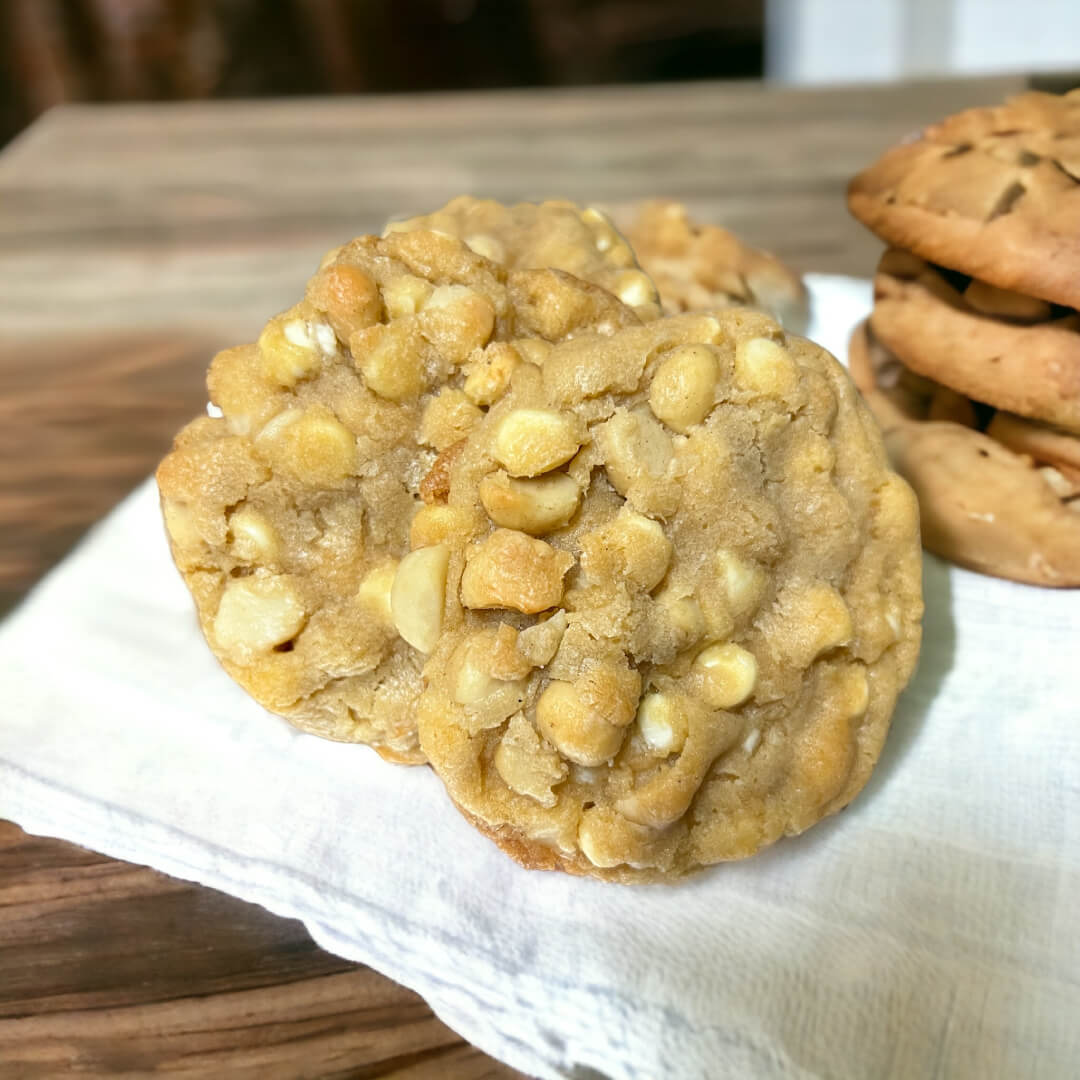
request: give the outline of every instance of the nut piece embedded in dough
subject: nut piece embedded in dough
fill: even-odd
[[[524,685],[523,680],[530,668],[512,647],[501,650],[499,635],[491,631],[481,631],[465,641],[456,651],[453,662],[457,669],[454,684],[454,700],[460,704],[474,705],[500,690],[510,690],[515,696],[515,708]],[[511,627],[505,628],[512,634]]]
[[[230,581],[222,595],[213,624],[213,634],[217,644],[231,659],[241,663],[248,662],[256,653],[266,652],[294,637],[302,628],[307,614],[301,599],[288,577],[259,571],[252,575]]]
[[[700,603],[695,597],[677,589],[673,586],[667,586],[656,595],[657,606],[677,636],[680,648],[685,648],[699,641],[705,633],[706,626],[703,612]]]
[[[647,694],[642,700],[638,710],[637,721],[641,736],[650,749],[659,754],[667,755],[680,752],[688,736],[689,720],[686,710],[679,696],[658,692]]]
[[[547,809],[554,806],[557,799],[551,788],[566,777],[569,767],[550,746],[543,742],[532,725],[522,713],[517,713],[511,719],[494,755],[494,764],[497,772],[510,789],[535,800]]]
[[[464,362],[474,350],[485,345],[490,338],[494,327],[495,313],[491,301],[478,292],[465,286],[453,284],[437,286],[428,298],[419,315],[421,332],[451,365],[456,366]]]
[[[554,473],[524,480],[497,474],[485,477],[479,485],[480,499],[488,515],[496,525],[525,532],[535,536],[544,535],[567,524],[576,511],[581,500],[581,490],[573,479],[564,473]]]
[[[229,517],[229,530],[232,536],[232,552],[238,558],[246,562],[260,562],[267,564],[275,562],[279,556],[280,545],[278,537],[273,527],[264,515],[250,506],[242,506]]]
[[[563,577],[573,564],[573,556],[518,531],[498,528],[472,551],[461,580],[461,601],[467,607],[475,609],[492,608],[507,608],[530,614],[537,613],[557,605],[564,595]]]
[[[451,543],[473,535],[482,519],[471,510],[442,503],[434,503],[421,508],[412,519],[409,537],[411,550],[442,543]]]
[[[566,759],[585,766],[597,766],[609,760],[617,752],[623,741],[624,730],[606,722],[595,710],[588,707],[572,683],[557,680],[549,683],[537,702],[536,709],[536,721],[541,731]]]
[[[609,479],[618,493],[627,498],[636,485],[647,485],[663,476],[673,455],[671,439],[656,420],[644,410],[637,410],[632,412],[619,412],[597,429],[597,439]]]
[[[416,398],[426,388],[427,379],[423,360],[421,338],[413,320],[404,319],[388,324],[379,324],[356,332],[349,339],[349,349],[368,387],[381,397],[394,402],[404,402]]]
[[[627,269],[618,275],[615,284],[615,293],[624,304],[636,309],[655,303],[656,291],[651,279],[642,271],[634,269]]]
[[[382,297],[388,316],[392,319],[397,319],[420,312],[435,289],[429,282],[411,275],[403,274],[382,286]]]
[[[468,436],[472,427],[482,419],[483,413],[469,399],[464,392],[452,387],[447,387],[429,400],[420,419],[419,441],[441,452]]]
[[[757,682],[758,664],[754,654],[734,643],[712,645],[702,651],[695,660],[694,669],[702,676],[702,688],[705,699],[713,708],[730,709],[744,702],[752,693]]]
[[[624,506],[614,519],[582,537],[582,564],[589,576],[601,579],[617,576],[625,577],[646,591],[650,591],[664,578],[671,560],[673,547],[659,523]]]
[[[523,630],[518,635],[517,648],[520,655],[533,667],[542,667],[548,664],[556,654],[568,624],[568,619],[565,611],[559,610],[546,620]]]
[[[355,473],[357,458],[356,438],[329,410],[322,406],[313,406],[305,410],[291,409],[279,414],[262,429],[255,441],[256,448],[270,460],[276,470],[304,482],[321,486],[335,486]]]
[[[398,633],[407,643],[425,654],[432,653],[441,632],[449,556],[449,550],[444,544],[413,550],[401,560],[394,578],[390,600],[393,622]]]
[[[397,561],[391,560],[369,571],[360,584],[357,595],[358,601],[375,615],[384,625],[393,626],[393,619],[391,605],[391,593],[398,565]]]
[[[791,392],[798,386],[798,369],[787,351],[781,344],[768,338],[758,338],[740,342],[736,348],[734,378],[739,388],[766,395],[783,395]]]
[[[649,404],[654,414],[675,431],[684,434],[707,417],[714,404],[719,368],[715,353],[709,346],[701,344],[689,344],[674,349],[665,355],[653,378],[649,395]]]
[[[337,337],[346,343],[353,333],[379,321],[383,308],[382,300],[375,282],[360,267],[348,264],[333,264],[325,267],[308,282],[306,293],[308,300],[315,309],[325,314]]]
[[[551,410],[526,408],[514,410],[504,417],[496,430],[493,446],[493,456],[511,475],[529,477],[543,474],[569,461],[577,452],[581,445],[578,428],[570,416]]]
[[[467,374],[463,387],[465,395],[477,406],[489,406],[499,399],[506,390],[515,369],[522,362],[519,353],[510,344],[503,342],[492,342],[466,368]]]

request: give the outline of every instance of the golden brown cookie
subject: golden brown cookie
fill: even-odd
[[[876,427],[843,369],[821,348],[785,333],[766,315],[734,309],[712,314],[673,316],[603,337],[585,335],[553,347],[539,368],[520,364],[503,392],[455,450],[445,478],[446,505],[424,511],[413,523],[413,553],[416,596],[442,588],[427,562],[446,564],[446,600],[435,628],[418,710],[422,748],[464,815],[521,863],[624,881],[660,880],[749,854],[844,807],[865,784],[883,743],[893,706],[916,661],[922,603],[916,503],[908,486],[889,470]]]
[[[697,224],[690,219],[686,207],[674,201],[657,200],[643,204],[625,215],[624,230],[644,269],[657,284],[665,312],[672,314],[688,311],[716,310],[734,306],[749,306],[772,314],[791,332],[803,332],[808,321],[808,295],[801,278],[776,257],[743,244],[732,232],[718,226]]]
[[[995,289],[975,280],[953,276],[906,252],[891,248],[883,255],[874,280],[875,305],[870,319],[875,337],[908,368],[976,400],[1080,432],[1080,314],[1052,307],[1045,302]]]
[[[852,214],[888,243],[998,287],[1075,308],[1080,307],[1080,89],[1061,96],[1034,92],[1021,95],[1002,105],[964,111],[924,130],[918,139],[893,148],[851,181],[847,201]]]
[[[852,335],[849,359],[852,374],[883,429],[886,445],[897,469],[912,485],[919,499],[924,547],[955,563],[999,577],[1032,584],[1056,586],[1080,586],[1080,492],[1068,465],[1080,447],[1080,439],[997,412],[984,433],[974,428],[975,410],[956,403],[954,393],[918,376],[906,376],[898,360],[868,333],[865,322]],[[1018,447],[1022,442],[1028,448],[1020,454],[1008,446],[1009,439]]]
[[[305,300],[268,322],[257,343],[226,350],[214,359],[207,379],[211,399],[224,415],[197,419],[182,432],[157,474],[173,556],[194,598],[205,637],[227,671],[263,705],[309,731],[335,739],[370,743],[392,760],[421,761],[415,715],[425,657],[437,643],[431,628],[459,617],[457,595],[441,593],[439,583],[460,573],[461,552],[452,561],[438,540],[446,529],[465,537],[488,521],[461,522],[445,504],[448,470],[460,446],[521,369],[536,373],[551,345],[587,332],[595,342],[641,320],[608,291],[558,270],[511,270],[476,253],[453,236],[420,230],[357,239],[332,253],[307,286]]]
[[[539,204],[523,203],[507,206],[492,200],[460,195],[435,213],[389,223],[384,236],[393,231],[426,229],[444,232],[462,239],[474,251],[511,269],[554,268],[608,289],[646,321],[661,314],[656,287],[638,265],[631,247],[605,214],[593,208],[584,209],[570,202],[553,200]]]

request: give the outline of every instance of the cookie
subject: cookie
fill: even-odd
[[[467,536],[487,519],[469,525],[444,506],[449,463],[520,368],[536,371],[553,344],[588,332],[594,342],[642,320],[607,290],[558,270],[507,270],[447,234],[418,230],[358,239],[331,253],[295,307],[268,322],[257,343],[226,350],[214,358],[207,380],[211,400],[223,415],[197,419],[183,431],[156,473],[173,556],[193,596],[205,637],[229,674],[259,702],[307,731],[335,739],[369,743],[393,761],[421,762],[415,716],[425,659],[443,612],[437,588],[416,594],[418,579],[430,585],[461,569],[438,545],[447,529]],[[446,594],[446,620],[456,619],[457,596]],[[599,269],[595,249],[581,260]]]
[[[886,242],[994,286],[1073,308],[1080,307],[1080,90],[1060,96],[1034,92],[1021,95],[1002,105],[962,112],[924,130],[917,139],[891,149],[851,181],[847,194],[850,212]]]
[[[719,861],[741,858],[844,807],[864,785],[878,756],[896,699],[916,663],[922,606],[917,511],[912,490],[888,467],[877,428],[842,368],[821,348],[784,332],[766,315],[734,308],[713,314],[672,316],[605,337],[588,335],[554,346],[540,366],[518,365],[504,391],[454,451],[445,482],[445,505],[420,512],[441,523],[421,531],[397,573],[414,575],[413,595],[440,598],[422,610],[440,614],[424,637],[432,642],[418,711],[421,746],[455,802],[470,821],[522,864],[624,881],[667,880]]]
[[[1007,412],[999,411],[993,416],[985,430],[990,437],[1019,454],[1026,455],[1041,465],[1052,467],[1059,471],[1074,488],[1073,494],[1080,493],[1080,437],[1052,427],[1034,422]],[[1060,481],[1053,485],[1061,489]]]
[[[434,213],[389,223],[386,233],[424,229],[444,232],[462,239],[470,249],[511,269],[555,268],[607,289],[647,321],[661,314],[656,286],[640,269],[629,244],[603,212],[592,208],[583,209],[567,201],[548,201],[540,204],[520,203],[512,206],[461,195]]]
[[[1080,432],[1080,314],[1052,307],[1043,301],[1008,292],[942,270],[909,253],[891,249],[883,255],[874,280],[875,301],[871,319],[874,336],[908,368],[948,386],[966,396],[1006,410]]]
[[[959,565],[1010,580],[1046,586],[1080,586],[1080,486],[1070,464],[1080,450],[1080,440],[1001,412],[992,413],[984,433],[975,426],[986,421],[972,403],[956,404],[955,393],[919,376],[905,377],[900,363],[869,333],[864,322],[851,336],[850,371],[883,429],[885,442],[895,466],[914,488],[920,504],[923,543],[927,549]]]
[[[773,255],[744,245],[732,232],[717,226],[696,224],[689,217],[686,207],[676,202],[659,200],[646,203],[626,215],[624,231],[643,267],[657,284],[665,312],[672,314],[690,311],[716,310],[734,306],[748,306],[770,313],[792,332],[802,332],[808,323],[808,294],[800,277]]]

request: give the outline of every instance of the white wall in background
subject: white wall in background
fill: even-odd
[[[875,81],[935,75],[1064,70],[1080,70],[1080,0],[825,0],[766,0],[766,76],[777,81],[796,83]]]

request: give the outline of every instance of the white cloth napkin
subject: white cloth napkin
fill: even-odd
[[[59,837],[224,890],[305,922],[318,942],[418,990],[448,1024],[492,1055],[539,1077],[603,1078],[710,1077],[1073,1077],[1080,1068],[1080,594],[1015,586],[927,561],[925,645],[918,675],[901,701],[881,763],[865,791],[846,812],[750,861],[716,867],[679,886],[624,887],[521,869],[457,816],[430,770],[390,766],[365,747],[336,745],[297,733],[250,701],[220,670],[198,634],[190,601],[167,555],[152,485],[147,481],[0,627],[0,813],[36,833]],[[843,356],[847,331],[870,305],[867,283],[814,277],[815,337]]]

